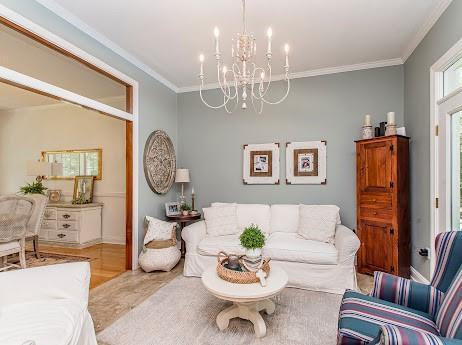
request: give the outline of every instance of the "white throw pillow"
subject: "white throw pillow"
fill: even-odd
[[[298,234],[306,239],[329,243],[334,243],[335,234],[339,211],[339,207],[332,205],[300,205]]]
[[[177,224],[173,222],[166,222],[146,215],[147,229],[146,234],[144,240],[144,245],[154,240],[168,240],[172,238],[172,230]]]
[[[238,233],[237,216],[237,210],[236,206],[225,206],[221,207],[215,207],[203,208],[204,217],[206,225],[206,230],[208,235],[213,236],[218,236],[229,235]]]

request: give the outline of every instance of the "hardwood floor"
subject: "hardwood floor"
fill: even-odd
[[[90,287],[91,289],[104,283],[112,279],[126,271],[125,264],[125,245],[107,244],[99,244],[83,249],[79,249],[63,247],[59,247],[40,244],[40,252],[45,252],[86,257],[90,257],[91,275]]]

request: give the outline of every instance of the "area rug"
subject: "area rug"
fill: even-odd
[[[40,252],[41,259],[37,259],[33,252],[26,251],[26,264],[27,268],[37,267],[58,264],[75,262],[88,261],[92,260],[88,257],[74,256],[70,255],[58,254],[44,252]],[[19,263],[19,258],[16,256],[9,259],[9,262]]]
[[[336,344],[336,337],[338,314],[342,295],[331,294],[288,288],[275,298],[276,310],[273,315],[262,314],[267,326],[267,335],[260,339],[255,337],[252,324],[247,320],[232,319],[227,329],[222,332],[216,326],[215,319],[219,312],[231,304],[216,298],[206,291],[199,278],[188,278],[181,276],[171,281],[142,303],[97,335],[99,345],[253,345],[323,345]]]

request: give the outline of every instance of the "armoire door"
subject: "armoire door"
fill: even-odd
[[[387,193],[391,191],[393,187],[393,154],[394,148],[391,140],[386,140],[382,141],[366,143],[360,145],[359,154],[360,156],[358,162],[359,162],[360,184],[361,192],[383,192]]]
[[[394,232],[390,224],[365,220],[360,220],[359,225],[359,235],[361,240],[360,255],[359,272],[364,273],[373,274],[374,271],[380,271],[393,273],[395,269],[393,266],[393,236]]]

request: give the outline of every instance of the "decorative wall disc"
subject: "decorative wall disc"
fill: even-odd
[[[175,179],[176,165],[176,157],[173,144],[167,133],[161,130],[156,130],[150,134],[146,142],[144,153],[144,160],[143,160],[145,176],[150,187],[156,194],[166,194],[170,189]]]

